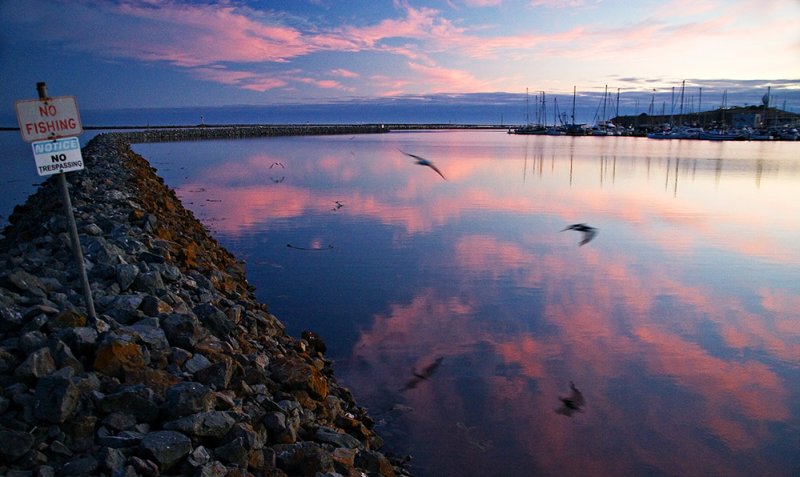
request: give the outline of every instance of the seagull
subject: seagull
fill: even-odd
[[[416,164],[429,167],[439,174],[445,181],[446,179],[443,174],[431,161],[417,155],[412,154],[399,150],[404,154],[415,159],[416,160]]]
[[[583,236],[582,240],[579,242],[579,246],[584,245],[590,241],[596,236],[598,232],[596,228],[587,225],[582,223],[570,225],[561,231],[574,230],[582,232]]]
[[[584,397],[571,380],[570,382],[571,394],[567,397],[558,397],[562,402],[562,406],[555,412],[566,416],[570,416],[575,412],[581,411],[585,403]]]

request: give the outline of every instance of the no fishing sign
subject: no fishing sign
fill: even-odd
[[[48,97],[44,94],[38,99],[16,101],[15,106],[20,130],[23,140],[32,144],[37,173],[41,176],[73,171],[82,170],[84,166],[78,138],[73,137],[83,132],[76,101],[74,96]]]
[[[33,142],[33,150],[37,173],[41,176],[55,174],[61,172],[66,172],[84,169],[79,141],[77,137],[69,137],[50,140]]]

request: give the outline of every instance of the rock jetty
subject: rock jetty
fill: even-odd
[[[390,129],[385,125],[240,125],[238,126],[206,126],[190,128],[184,127],[172,127],[150,128],[141,130],[118,133],[127,140],[134,143],[181,141],[253,138],[278,136],[368,134],[388,133]]]
[[[313,476],[407,476],[401,460],[381,453],[382,440],[373,430],[373,421],[347,389],[337,384],[322,338],[308,331],[299,338],[288,337],[280,321],[255,299],[241,263],[214,240],[144,159],[131,151],[129,143],[113,133],[95,137],[83,150],[86,169],[67,176],[98,318],[89,318],[70,246],[57,182],[54,176],[12,214],[0,245],[0,475],[12,477],[85,476],[131,477],[182,476],[208,477]]]

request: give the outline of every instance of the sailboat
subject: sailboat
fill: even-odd
[[[572,136],[581,136],[586,134],[585,124],[577,124],[575,121],[576,95],[576,88],[574,85],[573,90],[573,98],[572,107],[571,124],[566,124],[566,134]]]
[[[528,91],[526,87],[526,125],[516,128],[509,131],[510,134],[527,135],[541,135],[546,134],[546,127],[540,123],[536,124],[532,124],[530,121],[529,104],[529,100]],[[542,93],[542,101],[544,101],[544,93]]]
[[[553,127],[547,128],[546,134],[552,136],[565,135],[565,132],[557,126],[558,116],[558,108],[557,99],[558,98],[554,97],[553,101],[554,105]]]

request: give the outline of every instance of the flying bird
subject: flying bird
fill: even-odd
[[[596,228],[587,225],[582,223],[577,224],[573,224],[568,226],[561,231],[573,230],[577,231],[582,232],[583,236],[581,241],[579,242],[579,246],[582,246],[594,239],[598,232]]]
[[[567,416],[571,416],[573,413],[581,411],[585,403],[583,395],[571,380],[570,382],[571,394],[567,397],[558,397],[562,404],[563,405],[554,412]]]
[[[446,179],[442,172],[429,160],[417,155],[412,154],[399,150],[404,154],[415,159],[416,160],[416,164],[429,167],[438,173],[445,181]]]
[[[428,380],[436,371],[443,361],[443,357],[440,356],[432,363],[427,366],[420,372],[416,372],[416,370],[412,370],[413,377],[407,382],[401,391],[406,391],[414,388],[418,385],[423,381]]]

